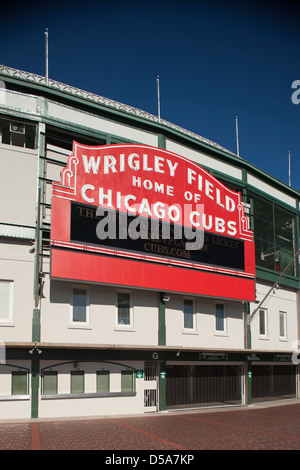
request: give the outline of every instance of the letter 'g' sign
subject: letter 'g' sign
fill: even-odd
[[[232,191],[192,161],[167,151],[149,146],[131,144],[94,147],[86,146],[74,142],[73,153],[69,158],[67,166],[62,172],[60,181],[52,185],[51,274],[53,278],[69,279],[130,286],[163,291],[175,291],[254,301],[254,288],[255,270],[253,233],[249,228],[240,193]]]

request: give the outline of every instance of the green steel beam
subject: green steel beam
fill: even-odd
[[[160,296],[159,316],[159,345],[164,346],[166,345],[166,330],[165,311],[165,302],[163,299],[165,294],[161,293]]]
[[[38,411],[39,391],[39,363],[40,361],[34,357],[33,358],[31,362],[31,418],[38,418]],[[36,350],[35,352],[34,350],[33,355],[38,354]]]
[[[159,386],[159,410],[161,411],[165,411],[166,409],[166,384],[167,380],[166,375],[166,363],[167,362],[163,361],[160,363],[160,367]]]

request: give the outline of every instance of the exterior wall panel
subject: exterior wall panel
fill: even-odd
[[[35,226],[36,207],[37,199],[37,189],[36,191],[37,180],[38,156],[36,151],[0,144],[0,163],[1,167],[0,178],[0,187],[1,213],[1,223],[30,226]]]
[[[54,120],[63,121],[95,130],[101,129],[101,132],[115,135],[125,139],[128,141],[138,142],[154,146],[158,146],[158,139],[156,135],[131,128],[131,127],[119,124],[113,121],[93,116],[89,114],[77,111],[73,108],[66,107],[50,101],[48,103],[48,117]]]
[[[259,313],[258,311],[251,323],[251,328],[252,348],[258,350],[277,351],[294,351],[295,345],[295,341],[297,341],[297,330],[298,318],[297,311],[298,307],[297,302],[297,295],[294,290],[281,287],[280,289],[275,289],[268,298],[267,301],[262,304],[261,308],[267,312],[267,316],[266,335],[261,335],[259,328]],[[279,327],[280,325],[279,312],[286,312],[287,316],[286,333],[286,338],[280,338],[280,332]],[[258,300],[261,301],[269,290],[271,286],[257,281],[256,287]],[[251,313],[258,306],[255,304],[251,303]]]
[[[33,302],[33,291],[34,287],[33,283],[34,275],[34,254],[29,252],[32,247],[31,243],[25,240],[19,241],[10,239],[9,241],[0,237],[0,280],[13,281],[12,317],[12,321],[5,323],[0,321],[0,340],[7,342],[30,342],[32,333],[32,314],[34,305]]]
[[[174,346],[179,345],[183,347],[222,349],[230,349],[232,348],[243,349],[244,345],[244,331],[242,305],[241,302],[228,301],[224,303],[226,312],[225,315],[225,332],[220,332],[216,331],[216,304],[217,300],[213,299],[194,297],[195,319],[195,329],[189,331],[183,328],[183,296],[171,295],[171,299],[166,306],[166,317],[167,345]]]
[[[79,369],[84,372],[84,394],[81,396],[72,396],[70,393],[70,372],[75,369],[73,364],[55,364],[51,368],[58,371],[58,391],[57,395],[41,395],[39,404],[40,410],[40,416],[46,418],[60,416],[76,417],[76,416],[107,415],[120,415],[144,412],[144,381],[140,379],[135,379],[135,391],[132,396],[121,393],[121,370],[126,370],[126,365],[118,364],[113,364],[95,361],[90,363],[80,362],[78,364]],[[96,371],[104,368],[110,372],[110,390],[111,396],[101,396],[96,394]],[[127,362],[128,370],[131,368],[138,369],[143,369],[143,363],[137,362]],[[52,366],[49,362],[43,366]]]
[[[273,187],[267,184],[255,177],[250,174],[248,174],[247,179],[249,184],[255,188],[256,188],[265,193],[269,196],[271,196],[282,202],[289,205],[294,208],[296,208],[296,199],[294,199]]]
[[[157,327],[158,323],[158,297],[156,293],[128,289],[132,299],[132,306],[133,324],[130,328],[118,326],[116,321],[117,317],[117,296],[118,288],[105,286],[58,281],[46,281],[44,292],[45,298],[42,303],[42,341],[49,343],[82,344],[96,344],[101,345],[105,344],[149,345],[158,345]],[[71,310],[70,306],[72,290],[74,286],[88,287],[89,301],[89,324],[81,326],[72,325],[70,321],[71,315]]]
[[[217,171],[226,175],[230,175],[232,177],[237,179],[242,180],[242,170],[213,158],[199,151],[198,152],[189,148],[171,141],[167,139],[166,145],[166,149],[183,156],[199,164]]]

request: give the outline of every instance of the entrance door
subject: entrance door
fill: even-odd
[[[269,365],[256,364],[252,366],[252,399],[254,403],[295,398],[297,397],[296,382],[296,367],[292,365],[286,365],[282,364],[278,365],[269,364]]]
[[[150,412],[157,411],[158,407],[158,362],[145,362],[144,367],[144,382],[145,386],[144,391],[144,406],[146,412]]]
[[[178,408],[215,406],[238,405],[242,404],[242,381],[241,379],[243,370],[241,365],[210,365],[167,365],[166,404],[167,408]]]

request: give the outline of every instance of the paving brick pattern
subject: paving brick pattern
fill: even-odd
[[[78,419],[64,421],[44,420],[33,420],[29,422],[11,423],[0,422],[0,450],[130,450],[173,451],[214,450],[300,450],[300,402],[277,406],[238,408],[221,411],[191,411],[163,413],[149,416]]]
[[[0,450],[24,450],[31,449],[31,424],[0,424]]]

